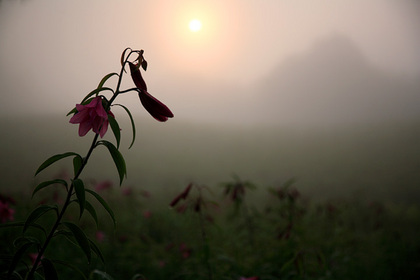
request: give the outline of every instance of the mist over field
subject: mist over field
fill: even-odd
[[[115,23],[113,29],[106,21],[93,24],[88,12],[98,9],[105,15],[124,8],[117,4],[102,5],[88,4],[84,13],[74,4],[52,4],[47,1],[29,1],[22,4],[2,0],[0,35],[7,38],[0,53],[1,113],[1,190],[6,192],[17,189],[25,189],[61,170],[49,170],[34,179],[33,174],[41,162],[51,155],[68,151],[84,153],[91,141],[91,133],[81,138],[77,134],[77,126],[69,124],[65,114],[108,73],[119,69],[118,59],[121,51],[128,46],[144,48],[149,67],[144,75],[151,93],[171,108],[176,116],[165,124],[157,123],[142,107],[136,94],[121,96],[119,103],[125,104],[133,113],[137,126],[137,141],[131,150],[127,150],[131,135],[128,117],[123,110],[113,110],[122,126],[123,142],[121,150],[127,161],[128,177],[123,184],[146,189],[174,193],[190,181],[214,186],[221,182],[231,180],[234,174],[245,180],[250,180],[264,188],[280,184],[294,177],[298,188],[318,198],[360,193],[374,197],[417,199],[419,182],[420,88],[418,47],[420,40],[415,28],[419,20],[416,3],[388,4],[376,2],[351,6],[321,4],[314,10],[296,4],[269,2],[253,10],[255,3],[242,5],[214,3],[209,12],[222,11],[214,22],[203,23],[203,36],[194,38],[172,25],[174,20],[190,14],[177,9],[172,14],[161,8],[162,4],[145,4],[144,8],[161,20],[159,27],[151,28],[147,23],[149,12],[136,22],[133,15]],[[106,150],[97,149],[84,176],[116,180],[117,173]],[[240,6],[236,20],[232,20],[228,11]],[[105,30],[117,43],[109,45],[104,39]],[[70,161],[62,161],[58,167],[69,172]],[[131,14],[137,4],[129,1],[127,10]],[[123,82],[124,88],[132,85],[128,75]],[[247,32],[243,31],[239,22],[246,22]],[[185,0],[185,8],[197,6]],[[97,49],[90,45],[91,40],[99,43]],[[26,45],[31,45],[31,53],[25,50]],[[106,137],[113,142],[113,137],[110,132]],[[394,37],[385,36],[385,30]]]
[[[259,280],[286,279],[417,279],[420,274],[420,71],[420,1],[354,0],[350,1],[206,0],[138,0],[112,1],[0,0],[0,279],[73,279],[79,275],[84,279],[200,279]]]
[[[263,189],[281,184],[291,178],[296,178],[297,186],[304,192],[317,198],[357,195],[375,198],[400,199],[414,201],[419,198],[418,190],[420,159],[420,115],[419,79],[385,73],[372,67],[349,40],[343,36],[335,35],[323,40],[310,51],[281,64],[257,86],[253,90],[259,93],[251,99],[210,98],[207,102],[199,101],[195,106],[197,119],[190,120],[174,118],[163,124],[157,123],[147,114],[139,114],[141,103],[135,99],[128,105],[134,113],[137,126],[136,143],[131,150],[127,150],[132,132],[127,116],[122,110],[114,112],[121,123],[123,138],[121,150],[127,161],[128,175],[125,185],[157,192],[173,193],[191,181],[216,187],[221,182],[232,180],[233,174],[260,185]],[[90,143],[92,134],[81,138],[77,135],[77,126],[68,123],[69,117],[57,114],[47,114],[1,119],[1,130],[5,133],[2,138],[2,189],[6,191],[14,189],[29,189],[28,186],[63,171],[70,172],[70,161],[64,161],[50,171],[34,179],[33,174],[39,164],[52,154],[73,151],[83,154]],[[111,179],[117,184],[117,172],[106,149],[96,149],[85,177]],[[174,107],[175,116],[182,115],[182,107]],[[203,116],[213,115],[212,121],[204,121]],[[215,85],[214,91],[226,90]],[[243,122],[239,125],[237,112],[241,112],[239,117]],[[113,137],[110,133],[107,138],[113,142]],[[185,99],[187,105],[194,101]],[[281,92],[288,92],[285,98]]]
[[[282,126],[238,127],[178,123],[165,127],[158,127],[140,120],[137,125],[137,139],[134,146],[128,151],[130,123],[122,121],[121,126],[127,135],[122,138],[121,152],[126,157],[128,175],[122,186],[144,190],[156,194],[162,194],[166,200],[190,182],[208,186],[218,191],[220,183],[232,181],[236,175],[243,180],[248,180],[256,184],[264,194],[268,187],[278,187],[291,178],[296,178],[295,186],[304,194],[314,199],[326,199],[344,197],[356,197],[362,200],[375,200],[382,199],[395,201],[416,202],[420,199],[418,190],[420,150],[418,144],[420,133],[418,122],[368,125],[322,126],[308,127]],[[30,120],[16,120],[12,123],[1,122],[2,129],[9,129],[11,124],[20,128],[2,138],[8,149],[2,149],[2,189],[6,194],[21,190],[25,193],[30,193],[34,184],[65,174],[71,175],[71,160],[64,160],[33,178],[34,172],[46,158],[57,153],[72,151],[84,154],[92,137],[79,138],[76,133],[77,128],[69,125],[63,116],[50,115]],[[112,180],[118,186],[118,173],[107,150],[99,147],[94,152],[86,171],[82,177],[88,181]],[[51,129],[59,133],[45,137]],[[114,140],[111,134],[105,139]],[[35,132],[32,127],[39,127]]]

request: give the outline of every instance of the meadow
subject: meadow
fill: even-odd
[[[57,267],[63,279],[95,279],[354,279],[417,279],[420,274],[420,208],[419,203],[420,131],[417,123],[352,125],[332,127],[258,127],[224,126],[177,123],[163,127],[143,123],[139,126],[136,145],[130,150],[125,149],[129,140],[122,144],[122,152],[126,158],[128,178],[120,188],[117,182],[117,174],[106,153],[95,155],[84,177],[88,188],[98,190],[113,210],[117,223],[115,228],[107,212],[97,204],[98,224],[86,213],[79,222],[77,205],[72,206],[66,218],[79,224],[101,250],[105,264],[96,256],[89,265],[79,249],[71,247],[67,238],[57,238],[46,253],[52,259],[65,259],[73,264],[73,268],[63,265]],[[35,185],[45,178],[59,177],[66,178],[70,172],[65,161],[60,166],[34,178],[34,170],[48,156],[64,150],[85,150],[90,139],[80,139],[62,118],[50,118],[27,121],[2,122],[2,131],[9,131],[3,138],[1,171],[3,179],[0,195],[14,208],[14,221],[24,220],[32,209],[41,203],[60,203],[64,195],[59,188],[42,191],[32,200],[30,195]],[[2,272],[8,264],[8,256],[14,252],[13,241],[20,228],[0,227]],[[186,198],[170,204],[191,185]],[[32,257],[24,256],[25,265],[30,266]],[[54,135],[48,131],[60,131]],[[35,132],[31,127],[40,127]]]

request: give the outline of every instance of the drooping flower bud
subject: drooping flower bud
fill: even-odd
[[[129,62],[129,65],[132,79],[137,88],[143,91],[147,91],[147,86],[141,74],[140,70],[138,66],[133,64],[134,63]]]
[[[159,121],[164,122],[168,120],[168,118],[172,118],[174,116],[170,109],[164,104],[147,92],[147,87],[145,82],[137,65],[132,64],[134,63],[129,62],[130,69],[132,78],[134,83],[139,90],[139,97],[141,102],[144,107],[155,119]]]

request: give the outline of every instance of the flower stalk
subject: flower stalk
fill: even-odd
[[[50,231],[43,245],[39,251],[37,256],[29,273],[27,279],[32,280],[39,264],[45,251],[53,237],[55,232],[60,224],[70,202],[71,196],[73,195],[74,187],[73,181],[79,178],[91,155],[94,148],[95,148],[99,134],[97,133],[94,137],[91,145],[87,153],[86,157],[85,157],[79,170],[73,179],[69,189],[67,193],[66,199],[56,221]]]
[[[145,83],[138,68],[136,70],[140,76],[142,84],[141,88],[137,87],[126,90],[120,91],[120,88],[126,64],[129,63],[131,69],[134,64],[128,60],[132,54],[139,54],[136,60],[145,70],[147,63],[143,57],[143,50],[139,51],[128,48],[123,52],[121,59],[121,69],[119,74],[113,73],[106,75],[101,81],[98,87],[86,96],[69,114],[74,113],[69,123],[79,124],[79,136],[84,136],[91,129],[95,134],[85,157],[82,157],[75,153],[67,153],[54,156],[45,161],[37,170],[36,174],[56,161],[67,156],[75,156],[73,163],[75,170],[74,176],[69,188],[64,180],[56,180],[65,185],[67,192],[66,198],[60,211],[57,210],[57,218],[46,236],[45,240],[41,246],[30,270],[26,275],[25,279],[29,280],[33,280],[36,272],[40,263],[49,265],[50,261],[42,258],[45,252],[60,225],[64,225],[72,232],[81,230],[76,225],[62,221],[68,207],[72,201],[72,196],[75,195],[80,206],[80,216],[82,215],[85,203],[83,182],[79,179],[91,156],[94,149],[99,145],[103,145],[107,147],[117,167],[120,177],[120,183],[122,183],[123,178],[126,173],[125,161],[118,150],[120,134],[119,127],[110,109],[117,96],[122,93],[133,91],[146,95],[148,106],[142,101],[145,108],[153,117],[160,121],[166,121],[169,117],[173,117],[172,112],[162,103],[146,92]],[[117,140],[117,147],[105,140],[98,141],[99,135],[102,139],[106,132],[110,123]],[[102,87],[108,78],[115,75],[119,76],[115,91],[109,88]],[[88,243],[78,245],[87,253],[88,261],[90,261],[90,253],[89,240],[84,240]],[[97,194],[90,190],[86,190],[94,195],[104,206],[115,222],[113,214],[105,202],[101,202],[102,198],[98,198]],[[112,97],[108,100],[103,96],[98,94],[106,89],[113,92]],[[52,181],[42,182],[34,191],[33,195],[39,190],[51,184]],[[133,130],[133,145],[135,137],[135,132],[134,123],[131,114],[127,108],[122,105],[118,104],[126,110],[129,115],[132,122]],[[29,217],[25,225],[24,230],[32,221]],[[135,86],[139,85],[137,80],[132,76]],[[156,117],[156,114],[164,114],[164,117]],[[130,51],[125,59],[125,54],[127,50],[131,50]],[[13,272],[14,267],[11,267],[9,273]]]

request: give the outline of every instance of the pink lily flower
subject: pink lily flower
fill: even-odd
[[[102,104],[102,98],[99,96],[93,99],[89,104],[85,105],[78,104],[76,105],[77,113],[76,112],[69,122],[73,124],[79,124],[79,136],[85,136],[90,129],[94,132],[98,134],[103,138],[103,137],[107,131],[109,122],[108,119],[108,115],[104,108]],[[113,117],[114,117],[111,111],[107,112]]]
[[[185,189],[185,190],[174,198],[170,204],[171,207],[177,206],[175,205],[182,199],[186,199],[193,185],[191,182]]]
[[[172,118],[174,116],[170,109],[164,104],[147,92],[147,86],[141,74],[140,70],[137,66],[130,62],[129,61],[130,70],[133,81],[136,86],[139,90],[139,97],[141,102],[143,106],[155,119],[159,121],[164,122],[168,120],[168,118]]]
[[[95,185],[95,190],[97,191],[101,191],[106,190],[112,188],[113,183],[109,180],[105,180],[100,182]]]
[[[15,210],[11,208],[10,207],[8,202],[4,202],[0,201],[0,221],[1,223],[5,223],[7,220],[12,221],[14,220],[14,216]]]
[[[95,237],[97,241],[102,242],[105,240],[106,236],[104,232],[102,231],[98,231],[95,233]]]

